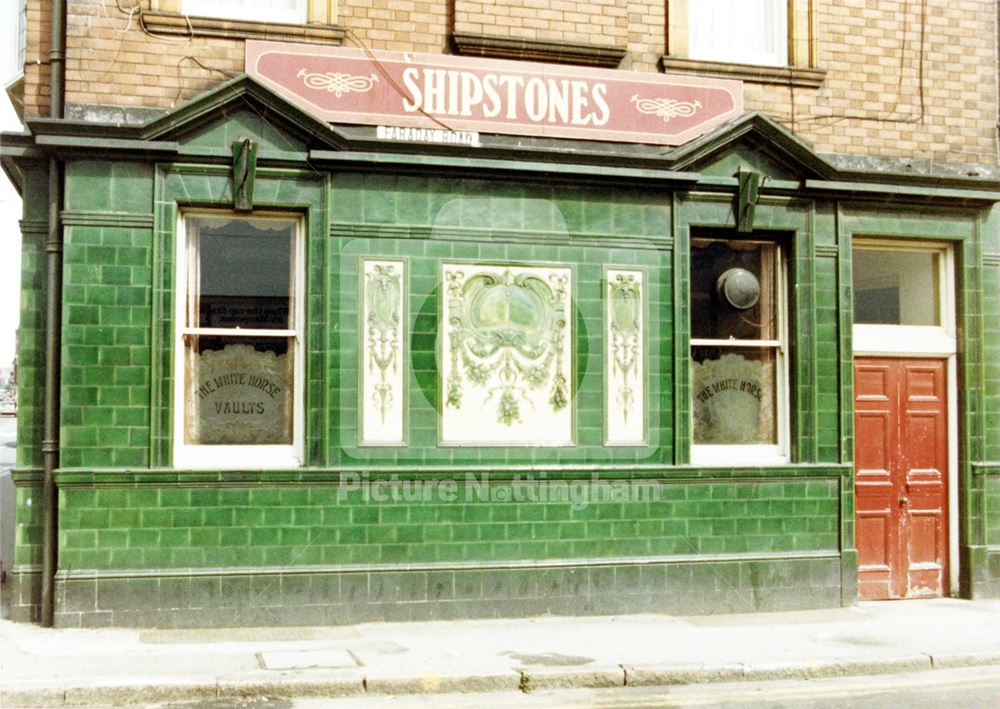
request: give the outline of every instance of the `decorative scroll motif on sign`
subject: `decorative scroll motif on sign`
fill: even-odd
[[[445,442],[565,444],[571,442],[571,426],[569,378],[571,337],[569,323],[570,269],[466,264],[445,266],[443,274],[446,297],[443,321],[445,375],[442,432]]]
[[[249,344],[227,344],[223,350],[206,350],[199,354],[189,353],[193,360],[192,395],[188,397],[189,406],[194,408],[187,417],[187,442],[203,444],[279,444],[291,442],[291,388],[292,376],[291,357],[268,351],[259,351]]]
[[[717,359],[693,363],[692,380],[692,398],[694,418],[694,442],[708,444],[743,444],[772,443],[774,427],[773,400],[774,362],[749,359],[739,354],[723,354]]]
[[[303,68],[298,72],[297,77],[302,78],[304,85],[308,88],[327,91],[334,94],[337,98],[350,93],[365,93],[371,90],[379,78],[374,74],[367,76],[352,75],[347,73],[336,72],[314,73],[308,72]]]
[[[608,270],[606,275],[607,303],[606,319],[607,327],[606,377],[607,385],[607,444],[634,444],[643,442],[645,397],[644,384],[644,319],[642,271]]]
[[[638,111],[643,114],[652,115],[662,118],[665,124],[675,117],[692,117],[702,106],[699,101],[681,101],[673,99],[661,98],[656,99],[642,98],[637,94],[632,96],[631,102],[635,104]]]
[[[362,438],[365,443],[403,443],[403,408],[402,403],[403,373],[403,287],[404,263],[400,261],[365,261],[363,265],[363,315],[364,341],[362,345]]]

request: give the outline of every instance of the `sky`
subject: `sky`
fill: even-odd
[[[9,367],[13,361],[15,350],[15,335],[19,320],[20,284],[20,235],[18,222],[21,214],[21,200],[4,173],[0,169],[0,367]],[[14,76],[14,37],[15,23],[9,17],[0,17],[0,74],[0,131],[21,131],[21,125],[3,89]],[[8,7],[17,5],[11,2]]]

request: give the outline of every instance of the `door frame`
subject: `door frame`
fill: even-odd
[[[920,242],[859,237],[853,239],[852,251],[860,248],[895,249],[908,251],[933,252],[939,254],[938,264],[939,302],[941,321],[939,326],[853,325],[852,344],[852,388],[854,362],[860,357],[941,359],[946,363],[947,440],[949,469],[947,485],[948,505],[948,578],[949,596],[958,596],[960,574],[959,533],[959,466],[958,353],[956,332],[957,308],[955,292],[955,259],[953,245],[940,242]]]

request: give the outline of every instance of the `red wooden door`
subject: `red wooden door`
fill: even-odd
[[[947,496],[948,482],[948,455],[946,366],[943,360],[860,358],[855,361],[855,444],[856,540],[859,557],[859,594],[862,599],[879,599],[938,596],[948,593],[947,555],[948,551]]]

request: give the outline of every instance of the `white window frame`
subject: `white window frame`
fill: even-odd
[[[4,56],[0,70],[6,83],[11,83],[24,75],[24,69],[26,53],[27,20],[26,15],[26,0],[13,0],[8,10],[8,19],[14,28],[12,38],[13,40],[10,53]]]
[[[302,24],[307,21],[309,8],[308,0],[295,0],[295,9],[267,7],[266,0],[181,0],[181,10],[184,14],[205,17],[290,24]]]
[[[789,462],[789,442],[790,438],[789,415],[788,354],[788,311],[787,282],[788,260],[781,242],[764,239],[748,239],[775,245],[776,287],[775,309],[777,340],[742,340],[690,338],[687,356],[689,363],[693,365],[692,349],[699,346],[746,349],[754,347],[769,347],[775,354],[775,412],[776,442],[772,444],[698,444],[693,441],[694,423],[693,390],[688,394],[691,408],[691,464],[711,467],[783,464]],[[740,241],[725,235],[707,235],[693,238],[706,238],[724,241]]]
[[[744,5],[749,0],[690,0],[687,5],[688,21],[687,26],[688,58],[695,60],[740,64],[784,67],[789,65],[789,0],[759,0],[769,4],[768,10],[772,27],[771,45],[766,49],[758,52],[740,49],[740,44],[731,37],[713,41],[706,40],[709,34],[721,33],[725,29],[717,26],[705,33],[702,26],[710,22],[710,15],[715,8],[709,5],[727,3],[732,6],[729,12],[721,13],[727,15],[735,13],[737,8]],[[734,33],[745,28],[735,23],[730,28]]]
[[[853,244],[853,251],[868,250],[937,254],[938,311],[940,315],[939,325],[920,325],[853,324],[853,345],[855,353],[892,354],[903,356],[922,353],[947,355],[957,352],[956,317],[956,303],[954,289],[954,252],[945,244],[936,243],[918,244],[891,240],[859,239]]]
[[[174,335],[174,403],[173,467],[200,469],[259,469],[299,467],[304,459],[304,377],[305,373],[303,340],[305,307],[304,219],[299,215],[277,212],[255,212],[249,215],[220,210],[193,210],[180,213],[177,221],[175,262]],[[220,445],[190,444],[184,441],[187,381],[187,373],[185,364],[186,338],[198,335],[289,337],[291,342],[290,353],[293,357],[293,428],[292,443],[287,445]],[[291,328],[287,330],[270,329],[204,328],[191,326],[189,296],[193,236],[188,230],[187,220],[192,217],[227,217],[251,220],[273,218],[295,221],[291,259],[294,276],[291,282],[293,306]]]

